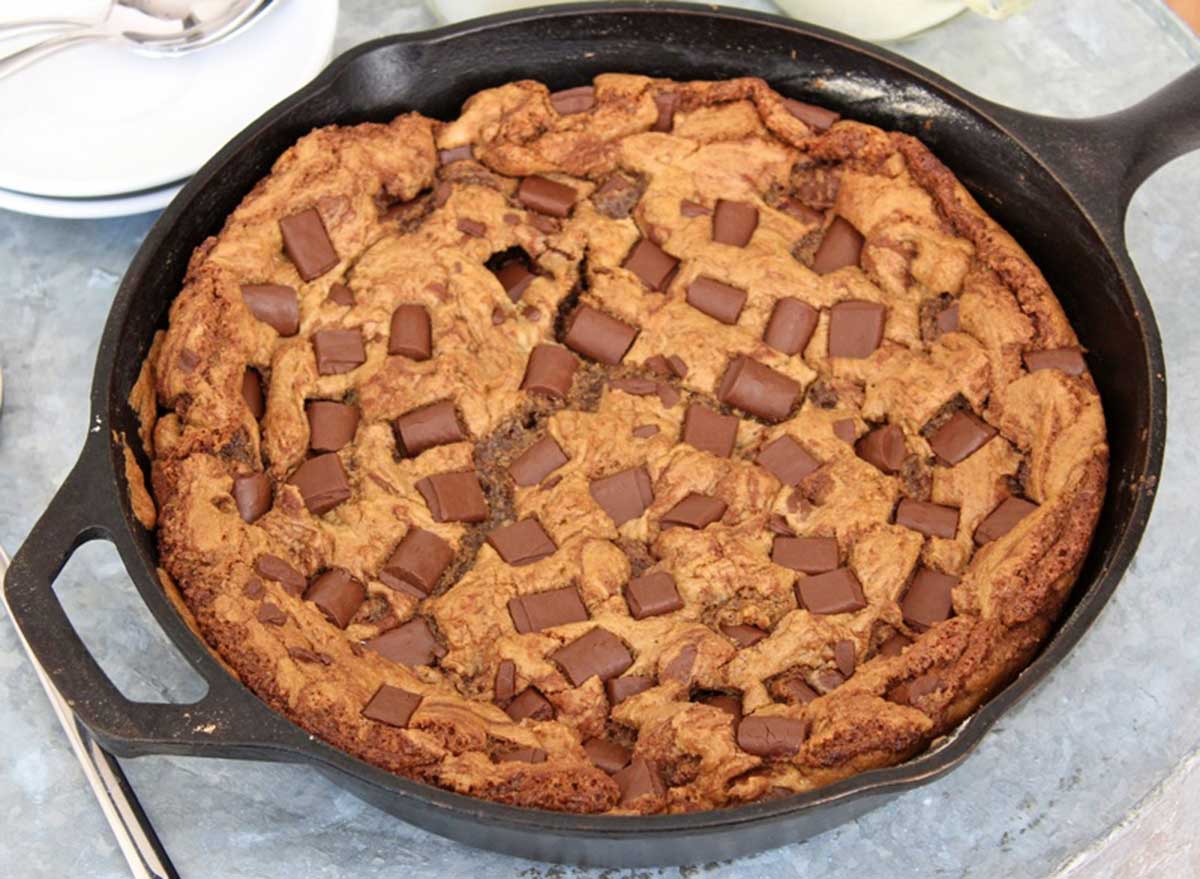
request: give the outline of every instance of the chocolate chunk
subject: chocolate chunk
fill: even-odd
[[[546,721],[554,719],[555,714],[553,706],[539,691],[532,687],[528,687],[515,697],[504,710],[513,721],[518,722],[527,719]]]
[[[521,762],[533,764],[545,762],[547,755],[543,749],[528,747],[513,747],[497,751],[495,755],[496,762]]]
[[[364,643],[365,647],[389,660],[411,667],[426,666],[432,665],[437,658],[445,654],[445,650],[437,642],[426,620],[419,616]]]
[[[351,491],[346,472],[336,453],[327,453],[309,459],[300,465],[288,481],[299,489],[305,505],[313,515],[320,515],[336,507],[351,497]]]
[[[269,325],[276,330],[279,335],[287,337],[296,335],[299,330],[300,319],[298,298],[295,289],[289,286],[273,284],[261,284],[257,285],[241,285],[241,292],[244,303],[256,319]]]
[[[656,684],[652,677],[641,675],[629,675],[610,680],[605,683],[605,688],[610,704],[614,706],[625,700],[649,689]]]
[[[637,438],[646,439],[654,436],[660,433],[660,429],[657,425],[649,424],[636,426],[632,431],[632,435]]]
[[[829,335],[828,344],[829,356],[862,359],[870,356],[879,346],[882,339],[887,310],[883,304],[857,300],[838,302],[830,309]]]
[[[578,196],[577,191],[571,187],[538,175],[523,178],[516,193],[517,199],[528,209],[559,218],[567,218]]]
[[[736,722],[742,718],[742,700],[738,697],[724,692],[706,696],[698,700],[701,703],[725,712]]]
[[[280,583],[286,591],[295,596],[301,595],[307,586],[307,579],[298,571],[283,559],[273,555],[264,554],[257,557],[255,564],[255,570],[262,578]]]
[[[247,523],[255,522],[270,509],[272,502],[272,488],[270,479],[265,473],[259,472],[247,476],[235,478],[233,486],[233,496],[240,516]]]
[[[909,625],[922,630],[949,618],[953,614],[952,591],[959,582],[958,578],[921,566],[914,575],[908,588],[900,602],[900,608],[905,620]]]
[[[583,742],[583,747],[588,757],[596,767],[611,775],[617,773],[628,765],[632,756],[630,751],[618,744],[609,740],[597,738],[591,738]]]
[[[820,462],[814,458],[795,440],[789,435],[785,434],[770,443],[760,451],[755,460],[757,464],[765,469],[786,486],[795,486],[820,467]]]
[[[285,251],[304,281],[311,281],[327,272],[339,263],[339,258],[325,228],[319,213],[314,207],[284,218],[279,221]]]
[[[590,617],[575,585],[552,590],[519,596],[510,599],[507,606],[517,632],[521,634],[526,634],[570,623],[585,621]]]
[[[808,724],[805,720],[773,715],[765,716],[753,715],[742,719],[737,728],[737,743],[740,748],[748,753],[765,758],[777,758],[789,756],[798,752],[806,739],[808,732]]]
[[[514,567],[528,565],[552,555],[558,549],[554,543],[537,520],[533,518],[526,518],[515,523],[492,530],[487,536],[487,542],[501,557],[505,562]]]
[[[736,407],[767,420],[780,421],[787,417],[800,394],[801,386],[789,377],[746,356],[740,356],[731,362],[721,381],[717,396],[720,402]]]
[[[895,633],[881,644],[878,651],[880,655],[890,657],[898,656],[903,652],[904,648],[910,645],[913,641],[900,633]]]
[[[506,315],[503,309],[499,306],[495,306],[492,311],[491,316],[491,322],[493,326],[499,326],[505,322]]]
[[[640,757],[634,757],[626,767],[613,775],[613,779],[617,784],[620,791],[619,807],[627,807],[643,797],[650,796],[657,798],[665,796],[666,789],[658,770],[653,764]]]
[[[396,308],[391,319],[388,351],[388,355],[401,355],[415,361],[429,360],[432,352],[431,322],[428,311],[424,305],[414,304],[402,304]]]
[[[825,275],[847,266],[858,266],[864,239],[855,227],[843,218],[836,215],[824,235],[814,254],[812,268],[817,274]]]
[[[818,322],[818,311],[811,306],[794,297],[783,297],[776,302],[763,337],[765,343],[776,350],[788,355],[794,355],[804,350]]]
[[[701,405],[693,403],[689,405],[685,416],[682,435],[682,440],[696,448],[719,457],[730,457],[735,444],[739,420],[736,416],[719,414]]]
[[[694,492],[686,496],[663,515],[661,521],[663,527],[670,525],[680,525],[697,529],[703,529],[708,525],[720,520],[727,508],[727,504],[718,498]]]
[[[409,457],[416,457],[426,450],[437,446],[464,441],[468,438],[459,424],[454,405],[449,401],[441,401],[417,408],[398,417],[395,422],[395,431],[405,454]]]
[[[253,417],[256,421],[262,418],[265,411],[265,400],[262,387],[261,376],[255,368],[247,367],[243,375],[242,388],[242,395]]]
[[[811,680],[814,688],[819,694],[823,695],[827,694],[835,689],[845,683],[846,678],[837,669],[820,669],[813,673]]]
[[[959,410],[929,438],[929,445],[941,461],[948,466],[956,465],[982,447],[997,433],[996,429],[981,420],[973,414]]]
[[[674,93],[661,93],[655,95],[654,99],[658,112],[658,116],[651,130],[657,132],[671,132],[674,125],[674,116],[679,104],[679,96]]]
[[[668,377],[673,373],[666,357],[661,354],[657,354],[645,359],[643,366],[655,374],[662,377]]]
[[[316,358],[318,372],[322,375],[347,373],[364,363],[366,359],[361,330],[356,329],[351,330],[321,330],[312,335],[312,343]]]
[[[841,675],[847,678],[853,674],[856,667],[856,650],[854,642],[848,639],[842,639],[835,643],[833,650],[835,662]]]
[[[858,579],[850,569],[844,567],[825,573],[802,577],[797,580],[795,587],[797,601],[799,605],[813,614],[824,615],[845,613],[860,610],[866,607],[867,603]]]
[[[952,539],[956,536],[959,516],[958,508],[905,498],[898,505],[895,516],[895,523],[929,536]]]
[[[669,254],[648,238],[642,238],[632,248],[622,264],[623,268],[633,273],[652,291],[662,291],[668,286],[679,265],[679,260]]]
[[[621,640],[605,629],[598,627],[552,652],[549,658],[560,665],[574,687],[582,686],[593,675],[604,681],[617,677],[633,664],[633,658]]]
[[[562,115],[569,115],[584,112],[591,109],[595,104],[594,86],[580,86],[550,93],[549,98],[550,102],[556,111]]]
[[[833,434],[843,441],[849,444],[854,444],[856,441],[856,425],[853,418],[847,418],[838,420],[832,424]],[[901,442],[903,439],[903,434],[901,433]],[[900,462],[903,463],[903,455]]]
[[[619,173],[613,173],[592,193],[591,198],[598,212],[612,219],[623,219],[628,217],[639,200],[642,188]]]
[[[892,701],[905,705],[910,705],[941,688],[943,684],[940,678],[936,674],[930,673],[916,677],[910,681],[899,684],[887,693],[887,697]]]
[[[900,470],[908,453],[903,432],[899,427],[890,424],[873,430],[861,438],[856,445],[856,452],[858,456],[886,474],[894,474]]]
[[[265,624],[279,626],[285,625],[288,619],[288,614],[276,605],[270,602],[264,602],[258,609],[256,613],[256,619]]]
[[[335,282],[331,286],[327,295],[327,300],[341,306],[350,307],[355,306],[356,300],[353,291],[346,285],[339,282]]]
[[[461,232],[471,237],[480,238],[485,238],[487,235],[487,226],[482,222],[473,219],[465,218],[459,218],[456,223],[456,228]]]
[[[837,121],[841,118],[839,113],[818,106],[792,99],[785,98],[783,102],[785,109],[792,115],[816,131],[823,132],[827,130]]]
[[[639,332],[636,328],[587,305],[582,305],[571,315],[564,340],[567,347],[603,363],[611,365],[619,364]]]
[[[445,166],[458,161],[469,160],[473,160],[473,149],[471,143],[460,146],[438,151],[438,158],[440,166]]]
[[[610,387],[637,396],[645,396],[656,394],[659,386],[659,382],[649,379],[634,377],[615,379],[609,382]]]
[[[247,598],[258,599],[264,595],[265,589],[262,579],[256,576],[250,576],[244,585],[243,593]]]
[[[686,300],[691,306],[721,322],[730,325],[736,324],[747,297],[746,291],[728,285],[707,276],[699,276],[687,287]]]
[[[767,637],[768,633],[757,627],[743,624],[731,625],[721,624],[720,631],[735,642],[739,648],[749,647]]]
[[[944,334],[958,331],[959,327],[959,303],[955,301],[939,311],[935,319],[935,327],[936,333],[939,337]]]
[[[540,319],[542,315],[542,312],[534,306],[526,306],[521,313],[527,320],[536,321]]]
[[[684,199],[680,201],[680,214],[686,218],[692,218],[711,215],[713,211],[701,204],[690,200]]]
[[[564,399],[570,391],[574,374],[580,364],[577,358],[565,349],[554,345],[540,344],[533,349],[528,360],[521,388],[531,393],[542,394]]]
[[[641,516],[653,501],[654,497],[649,475],[645,468],[639,466],[622,471],[607,477],[590,481],[589,492],[594,501],[605,511],[618,528],[626,522]]]
[[[404,590],[401,584],[407,584],[426,596],[432,592],[442,574],[454,558],[454,551],[448,543],[436,534],[413,526],[405,535],[384,565],[380,573],[380,580],[391,588]]]
[[[316,578],[308,587],[304,595],[305,600],[312,601],[331,623],[344,630],[366,598],[365,586],[343,569],[337,568],[328,571]]]
[[[315,400],[306,404],[306,413],[310,431],[309,449],[319,452],[333,452],[339,450],[354,439],[360,419],[359,409],[355,406],[331,401]]]
[[[1058,370],[1072,376],[1082,375],[1087,369],[1081,351],[1077,348],[1060,348],[1048,350],[1024,352],[1023,358],[1026,368],[1031,372],[1047,369]]]
[[[808,574],[819,574],[838,568],[838,545],[835,537],[775,537],[773,544],[771,559],[777,565]]]
[[[726,244],[736,247],[745,247],[750,240],[758,224],[759,218],[757,207],[749,203],[719,199],[715,206],[712,223],[712,238],[714,242]]]
[[[681,609],[684,605],[671,575],[665,572],[656,572],[629,580],[624,592],[631,616],[637,620],[665,614]]]
[[[1023,499],[1010,496],[1003,501],[978,525],[974,534],[974,542],[980,546],[1003,536],[1013,529],[1021,520],[1037,509],[1038,505]]]
[[[677,654],[664,664],[661,670],[661,675],[669,680],[674,680],[684,683],[690,683],[691,675],[698,653],[697,645],[689,643],[684,645]]]
[[[417,481],[416,487],[424,498],[435,521],[440,522],[483,522],[488,516],[488,505],[480,486],[478,475],[473,469],[435,474]]]
[[[678,403],[681,397],[678,391],[673,387],[666,383],[660,382],[657,386],[657,392],[661,405],[665,408],[669,409]]]
[[[519,301],[527,288],[537,276],[527,268],[521,260],[515,259],[503,264],[493,272],[511,301],[515,303]]]
[[[818,698],[820,694],[806,683],[796,670],[779,676],[772,682],[771,691],[774,697],[788,704],[799,705],[807,704]]]
[[[421,696],[384,683],[362,710],[362,716],[368,719],[395,727],[405,728],[422,701]]]
[[[534,443],[513,461],[508,470],[517,486],[530,486],[538,484],[547,476],[567,463],[569,459],[554,438],[548,435]]]
[[[516,691],[516,665],[512,660],[504,659],[498,664],[494,682],[494,701],[503,704],[512,699]]]

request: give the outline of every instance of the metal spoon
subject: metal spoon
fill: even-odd
[[[67,48],[92,42],[121,42],[140,54],[158,57],[182,54],[214,43],[227,37],[255,16],[271,0],[113,0],[104,17],[92,23],[71,19],[18,22],[0,29],[0,36],[7,36],[20,27],[23,33],[54,28],[65,29],[65,32],[0,59],[0,79]]]

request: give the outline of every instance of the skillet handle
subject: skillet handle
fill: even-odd
[[[209,688],[204,697],[193,704],[139,703],[125,697],[98,664],[76,632],[53,589],[54,581],[77,548],[95,539],[113,540],[112,528],[124,527],[124,514],[111,487],[112,461],[107,431],[96,422],[77,463],[13,559],[4,583],[5,604],[39,663],[77,717],[105,749],[124,757],[151,754],[191,755],[202,751],[216,756],[245,757],[266,756],[262,740],[267,731],[280,742],[278,750],[290,751],[282,742],[288,740],[264,713],[303,738],[303,733],[258,702],[265,711],[248,710],[248,704],[258,700],[233,679],[218,670],[214,676],[201,669]]]
[[[1066,182],[1096,220],[1123,240],[1124,215],[1137,188],[1154,172],[1173,159],[1200,148],[1200,67],[1198,65],[1135,105],[1112,114],[1084,119],[1064,119],[1030,114],[993,104],[992,114],[1019,139],[1028,142]]]

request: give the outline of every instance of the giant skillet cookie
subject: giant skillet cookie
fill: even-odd
[[[163,584],[235,675],[271,705],[317,736],[380,767],[463,793],[518,805],[578,812],[691,812],[789,794],[908,758],[963,718],[1029,661],[1048,634],[1084,558],[1104,494],[1108,455],[1101,402],[1061,307],[1034,264],[920,142],[781,97],[758,79],[686,83],[609,73],[590,86],[554,93],[529,80],[478,93],[449,124],[410,114],[388,123],[319,129],[299,140],[196,254],[133,395],[153,465],[142,517],[157,522]]]

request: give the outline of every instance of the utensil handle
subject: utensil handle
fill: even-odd
[[[29,66],[68,48],[85,43],[107,39],[111,36],[108,32],[90,29],[82,30],[49,38],[41,42],[12,53],[0,59],[0,81]]]
[[[1200,66],[1195,67],[1130,108],[1106,115],[1080,119],[1064,119],[1030,114],[992,104],[993,115],[1018,139],[1032,144],[1036,152],[1045,157],[1048,165],[1070,184],[1094,219],[1110,228],[1123,238],[1124,215],[1136,190],[1154,172],[1177,157],[1200,148]]]
[[[19,37],[50,30],[69,30],[75,28],[92,26],[94,22],[85,20],[64,18],[60,19],[50,18],[48,19],[33,19],[0,23],[0,40]]]
[[[265,725],[282,724],[303,738],[304,733],[268,710],[236,680],[218,672],[219,680],[206,676],[209,691],[193,704],[141,703],[124,697],[82,642],[53,589],[53,583],[75,550],[92,539],[112,539],[112,529],[124,527],[125,517],[112,486],[113,460],[107,432],[96,422],[77,463],[13,559],[3,586],[12,616],[41,665],[70,708],[104,748],[124,757],[151,753],[189,755],[204,750],[221,757],[263,757],[264,747],[258,744]],[[250,701],[263,711],[246,711]],[[275,752],[290,752],[283,744]]]

